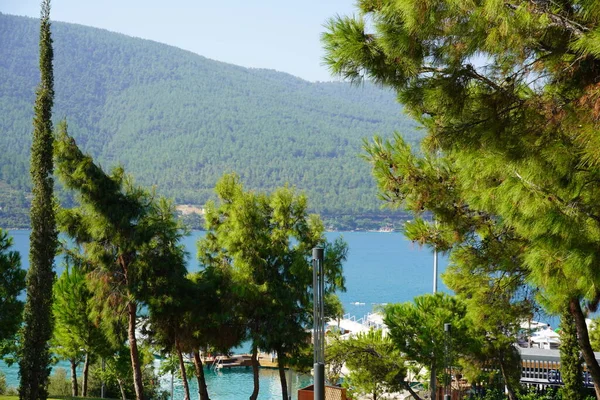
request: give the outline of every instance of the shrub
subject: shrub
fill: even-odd
[[[52,375],[49,377],[48,394],[54,396],[70,396],[72,393],[70,378],[67,377],[67,371],[63,368],[55,368]]]
[[[7,388],[6,382],[6,378],[4,374],[0,371],[0,395],[6,394]]]
[[[5,394],[7,396],[18,396],[19,394],[17,388],[12,386],[9,386]]]

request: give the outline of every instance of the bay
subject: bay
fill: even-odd
[[[327,232],[327,239],[332,241],[341,236],[348,243],[349,249],[348,258],[344,266],[347,292],[338,294],[347,314],[360,318],[384,304],[410,301],[416,296],[432,292],[433,284],[432,251],[426,248],[421,248],[406,239],[400,232]],[[250,370],[211,372],[207,374],[207,384],[210,393],[220,400],[233,400],[249,396],[252,391],[252,375]],[[281,395],[277,371],[261,370],[261,400],[279,399]],[[9,231],[14,240],[13,250],[21,252],[23,268],[28,268],[29,230]],[[184,244],[188,253],[188,270],[195,271],[199,269],[196,254],[196,241],[206,233],[194,230],[191,235],[184,239]],[[12,386],[18,385],[18,379],[16,366],[9,368],[0,363],[0,368],[7,376],[7,385]],[[310,377],[298,375],[294,378],[294,394],[297,388],[310,382]],[[444,257],[440,257],[439,274],[445,270],[448,260]],[[179,400],[183,398],[180,382],[175,389],[175,399]],[[59,258],[56,264],[57,276],[64,270]],[[447,291],[440,279],[438,287],[440,291]],[[165,389],[170,389],[170,383],[165,379]]]

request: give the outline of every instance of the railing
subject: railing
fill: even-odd
[[[222,368],[222,357],[220,356],[216,356],[211,366],[211,370],[216,371],[214,370],[218,370]]]
[[[343,315],[343,319],[352,321],[360,324],[368,328],[382,329],[383,328],[383,324],[379,324],[369,320],[369,317],[374,314],[372,313],[368,313],[362,317],[358,319],[353,315],[352,315],[348,313]]]
[[[560,369],[560,362],[556,361],[536,360],[522,360],[521,382],[528,385],[543,386],[562,386],[563,384]],[[593,387],[593,382],[588,371],[583,371],[583,384],[587,387]]]

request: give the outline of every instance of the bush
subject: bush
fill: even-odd
[[[5,375],[0,371],[0,395],[6,394],[7,390],[6,379]]]
[[[19,394],[17,388],[12,386],[9,386],[5,394],[7,396],[18,396]]]
[[[67,371],[63,368],[55,368],[52,375],[49,377],[48,394],[54,396],[70,396],[72,393],[70,378],[67,377]]]
[[[491,389],[493,390],[488,390],[485,395],[480,399],[482,400],[504,400],[506,397],[503,391],[496,389]]]

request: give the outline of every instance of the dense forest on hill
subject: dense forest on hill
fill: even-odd
[[[248,188],[266,191],[288,183],[308,193],[311,211],[320,213],[338,228],[351,228],[356,222],[391,217],[391,211],[381,210],[369,165],[360,158],[362,140],[377,133],[387,137],[397,130],[413,143],[418,142],[420,134],[396,102],[393,93],[368,84],[359,87],[337,82],[311,83],[287,74],[270,70],[245,68],[216,61],[170,46],[84,26],[53,22],[56,105],[54,109],[55,122],[67,117],[69,130],[80,146],[106,167],[122,164],[139,184],[156,187],[157,192],[173,198],[179,204],[203,205],[213,194],[214,183],[225,173],[236,171]],[[39,78],[37,62],[38,20],[0,14],[0,208],[0,226],[23,226],[27,224],[28,194],[30,189],[29,168],[34,92]],[[70,201],[59,191],[62,201]]]

